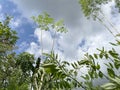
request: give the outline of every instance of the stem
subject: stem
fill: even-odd
[[[44,77],[44,72],[41,77],[41,83],[40,81],[39,89],[37,90],[41,90],[42,88],[43,82],[42,84]]]
[[[42,35],[42,29],[41,32],[41,61],[42,59],[43,50],[43,46]]]
[[[108,20],[108,19],[100,9],[100,12],[110,25],[111,25],[114,30],[116,30],[116,31],[119,35],[119,32],[117,28],[115,28],[111,21]]]
[[[55,37],[57,32],[55,31],[53,40],[51,52],[52,51],[54,50],[55,41]]]
[[[70,75],[68,74],[67,73],[64,67],[63,68],[57,60],[56,60],[59,66],[64,73],[69,77],[79,84],[79,86],[80,86],[85,90],[86,90],[86,87],[82,85],[82,84]]]
[[[32,74],[32,80],[31,78],[32,82],[31,90],[33,89],[38,90],[38,85],[36,79],[35,73]]]
[[[113,33],[108,27],[107,25],[103,23],[103,20],[96,16],[96,17],[107,29],[112,35],[116,38],[116,37]]]

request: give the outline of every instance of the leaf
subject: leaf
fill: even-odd
[[[98,58],[97,54],[94,54],[94,56],[97,60]]]
[[[71,64],[74,69],[75,67],[75,66],[72,62]]]
[[[119,40],[115,40],[117,41],[117,45],[120,45],[120,41]]]
[[[42,67],[47,68],[55,68],[56,66],[56,65],[52,63],[47,63],[49,64],[43,64]]]
[[[62,63],[64,63],[66,65],[70,65],[70,63],[66,61],[62,61]]]
[[[99,70],[100,69],[100,65],[97,63],[96,69]]]
[[[105,58],[108,59],[109,58],[108,54],[105,54]]]
[[[64,21],[62,18],[61,20],[60,20],[54,24],[56,25],[54,26],[62,26]]]
[[[110,67],[113,68],[113,67],[112,63],[109,62]]]
[[[103,74],[100,70],[99,72],[99,77],[102,78],[103,78]]]
[[[110,77],[114,77],[115,75],[114,71],[112,70],[114,69],[108,68],[107,69],[108,74]]]
[[[116,89],[116,85],[113,83],[107,83],[101,86],[101,87],[106,90],[115,90]]]
[[[113,58],[118,58],[118,53],[117,53],[114,51],[110,50],[109,53]]]
[[[103,57],[103,54],[101,53],[100,52],[99,56],[102,60]]]
[[[74,71],[74,75],[77,76],[78,72],[76,71]]]
[[[89,58],[93,60],[94,60],[93,56],[91,55],[89,55]]]
[[[94,78],[94,76],[92,75],[94,75],[93,71],[88,71],[89,76],[92,78]]]
[[[114,64],[115,68],[118,69],[120,68],[120,61],[118,62],[119,61],[115,61]]]
[[[120,33],[115,35],[117,36],[115,37],[120,37]]]
[[[87,64],[88,66],[89,62],[88,60],[82,60],[77,62],[79,63],[77,64],[82,65]]]
[[[81,76],[83,79],[88,80],[90,79],[89,75],[86,74],[85,76]]]
[[[120,85],[120,78],[118,77],[113,78],[109,77],[110,80],[118,85]]]
[[[119,46],[117,44],[113,43],[110,42],[110,44],[114,46]]]

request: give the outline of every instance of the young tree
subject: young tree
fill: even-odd
[[[112,49],[108,51],[107,51],[103,48],[102,50],[98,49],[100,52],[99,54],[90,55],[88,54],[85,55],[85,60],[89,61],[84,64],[86,65],[88,69],[88,73],[84,76],[82,77],[85,79],[85,83],[88,88],[88,90],[102,90],[100,89],[109,90],[118,90],[120,89],[119,85],[120,87],[120,78],[119,74],[120,74],[119,70],[120,66],[120,56],[118,52],[112,47]],[[101,7],[103,4],[107,4],[113,0],[79,0],[79,2],[82,8],[84,15],[89,18],[91,17],[96,20],[96,19],[102,23],[107,29],[115,38],[117,42],[115,45],[115,43],[111,43],[112,45],[117,46],[119,47],[120,43],[119,39],[116,38],[119,37],[119,32],[110,21],[106,18],[101,9]],[[108,81],[109,79],[109,82],[105,84],[100,87],[101,86],[95,87],[93,84],[93,80],[97,78],[97,79],[99,78],[103,78],[103,77],[107,79]],[[108,61],[104,61],[106,66],[107,67],[103,69],[106,69],[107,73],[107,74],[100,70],[101,66],[98,61],[95,61],[98,59],[102,59],[102,61],[106,59]],[[107,19],[108,22],[114,30],[114,31],[111,30],[107,25],[102,22],[104,22],[99,15],[103,15],[101,16],[105,18],[103,19]],[[120,1],[118,0],[114,0],[114,1],[116,5],[114,6],[120,10]],[[117,34],[115,35],[112,33],[115,32],[117,32]]]

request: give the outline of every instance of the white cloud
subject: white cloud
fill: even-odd
[[[43,52],[45,53],[50,52],[51,48],[52,48],[53,42],[51,35],[49,31],[45,32],[47,31],[42,31],[42,45],[41,42],[41,32],[40,28],[36,28],[34,34],[34,35],[37,39],[37,43],[33,42],[31,42],[30,47],[26,50],[32,54],[35,54],[36,57],[41,55],[41,50],[43,47]]]
[[[22,42],[19,46],[19,52],[23,51],[30,45],[28,43],[24,41],[25,42]]]
[[[15,28],[19,27],[21,22],[20,18],[18,19],[13,18],[10,22],[10,24],[11,28],[15,29]]]
[[[35,57],[39,57],[41,55],[41,51],[39,46],[34,42],[31,42],[29,47],[26,51],[32,54],[35,54]]]
[[[43,49],[48,50],[50,50],[52,46],[52,39],[51,35],[49,31],[42,31],[42,45]],[[39,44],[41,44],[41,30],[38,28],[37,28],[34,33],[34,34],[38,39]]]
[[[17,0],[10,0],[12,1],[17,5],[18,9],[22,12],[23,16],[27,17],[28,18],[39,13],[43,11],[46,11],[56,19],[63,18],[67,27],[69,30],[67,34],[65,34],[61,35],[61,38],[57,39],[57,41],[59,44],[59,49],[65,51],[63,52],[62,52],[57,49],[55,51],[60,53],[60,57],[64,56],[64,59],[79,59],[79,57],[82,57],[84,53],[88,52],[91,53],[96,52],[96,48],[100,48],[103,46],[107,48],[108,50],[110,47],[109,42],[115,41],[114,40],[113,36],[106,30],[105,29],[102,24],[99,23],[91,20],[87,20],[83,15],[81,9],[80,11],[80,6],[77,1],[78,0],[49,0],[51,1],[43,0],[35,0],[37,1],[29,0],[23,0],[25,1]],[[27,51],[28,51],[37,55],[38,56],[39,56],[41,52],[40,51],[41,48],[40,43],[40,31],[37,27],[34,34],[37,38],[39,43],[31,42],[30,46]],[[45,52],[49,52],[51,50],[52,44],[52,38],[50,34],[50,32],[47,32],[43,31],[43,47],[45,51]],[[109,8],[115,4],[112,2],[105,6],[103,6],[103,9],[102,9],[106,16],[108,20],[116,22],[118,19],[120,19],[119,17],[113,17],[111,13],[111,8]],[[77,47],[84,38],[86,41],[83,47]],[[119,29],[120,28],[118,24],[114,25]],[[111,20],[111,18],[116,18]],[[109,23],[107,23],[108,27],[109,25]],[[106,21],[104,22],[106,23]]]

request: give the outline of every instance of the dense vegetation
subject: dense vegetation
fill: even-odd
[[[69,90],[77,88],[81,88],[85,90],[120,90],[120,74],[119,70],[120,66],[120,56],[118,52],[112,47],[111,46],[111,50],[106,51],[104,47],[102,49],[98,49],[99,53],[93,53],[95,54],[91,55],[88,53],[84,55],[83,59],[72,63],[70,63],[66,61],[60,60],[60,57],[55,53],[54,52],[54,45],[55,41],[53,38],[53,45],[51,49],[51,53],[44,53],[43,49],[41,49],[42,56],[35,59],[34,56],[26,52],[21,52],[23,53],[16,54],[14,50],[17,49],[16,42],[18,38],[16,32],[9,27],[10,17],[6,17],[6,21],[0,22],[0,90],[33,90],[31,89],[38,90]],[[49,29],[50,30],[55,30],[54,36],[57,32],[62,33],[66,33],[67,31],[65,27],[64,28],[63,20],[56,21],[52,18],[47,13],[43,13],[37,17],[33,17],[33,19],[41,30],[41,43],[43,42],[42,39],[42,32],[44,29],[47,33]],[[79,0],[83,11],[85,15],[85,16],[89,17],[93,16],[93,18],[99,20],[101,23],[101,19],[96,15],[101,13],[100,7],[102,4],[106,4],[112,0]],[[110,43],[113,45],[119,48],[120,42],[116,37],[119,37],[119,32],[116,36],[114,35],[117,42],[115,43]],[[95,83],[96,80],[102,80],[104,79],[108,82],[97,85]],[[101,68],[100,60],[103,62],[106,67],[103,72]],[[115,0],[116,4],[116,7],[119,8],[120,6],[120,2],[117,0]],[[80,72],[84,67],[87,71],[83,74],[77,72]],[[79,80],[80,77],[83,80]]]

